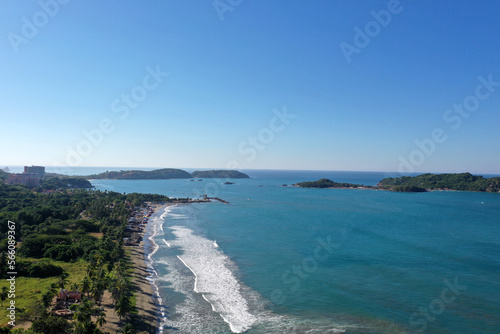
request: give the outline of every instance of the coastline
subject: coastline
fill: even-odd
[[[146,260],[147,253],[144,248],[145,244],[144,238],[149,222],[146,227],[140,234],[140,240],[138,244],[124,246],[130,265],[133,270],[130,275],[135,301],[135,305],[136,313],[130,315],[130,321],[133,325],[137,333],[144,333],[157,334],[159,326],[159,306],[156,301],[156,291],[154,291],[153,282],[147,278],[151,277],[151,272],[148,268]],[[124,321],[120,322],[118,315],[114,311],[114,305],[109,291],[105,291],[103,299],[102,305],[106,314],[106,322],[101,328],[104,332],[115,333],[119,333],[125,323]],[[166,204],[164,205],[152,206],[154,213],[161,215],[163,210],[173,204]]]
[[[150,227],[154,219],[158,219],[164,212],[166,208],[176,204],[165,204],[163,205],[152,206],[154,212],[143,231],[140,234],[141,238],[139,244],[125,247],[129,254],[130,260],[134,267],[134,270],[131,276],[134,289],[134,294],[136,301],[136,306],[137,313],[132,316],[132,321],[137,332],[157,333],[160,326],[161,308],[161,300],[158,299],[158,291],[154,288],[154,283],[151,278],[153,272],[148,266],[148,257],[153,253],[147,251],[145,248],[146,243],[144,237],[151,234]]]
[[[145,333],[156,334],[160,325],[160,307],[154,285],[150,278],[152,273],[148,267],[147,258],[149,254],[145,249],[146,242],[144,238],[148,233],[148,225],[149,227],[153,219],[149,219],[147,226],[139,233],[140,239],[138,244],[124,246],[130,265],[133,270],[130,275],[135,301],[135,306],[136,312],[129,317],[137,333]],[[102,305],[106,314],[106,322],[101,329],[110,333],[119,333],[125,323],[123,321],[120,323],[118,315],[114,312],[114,306],[109,291],[106,291],[104,296]],[[166,208],[175,204],[153,205],[149,203],[154,211],[152,217],[161,216]]]

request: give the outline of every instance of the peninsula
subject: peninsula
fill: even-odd
[[[109,171],[94,175],[84,176],[84,178],[89,179],[121,179],[125,180],[140,179],[181,179],[192,178],[191,174],[183,170],[177,169],[166,168],[164,169],[159,169],[150,171],[134,170]]]
[[[186,171],[179,169],[165,168],[150,171],[134,170],[108,171],[103,173],[85,176],[82,177],[89,180],[96,179],[121,179],[128,180],[151,179],[180,179],[203,178],[249,178],[249,176],[243,173],[233,170],[222,170],[200,171],[196,171],[191,174]]]

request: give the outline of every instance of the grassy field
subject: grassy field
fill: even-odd
[[[57,277],[43,278],[21,277],[16,277],[16,290],[15,294],[16,308],[16,323],[21,320],[24,311],[28,310],[33,303],[41,298],[42,294],[48,290],[49,286],[57,281]],[[84,279],[87,263],[83,261],[72,263],[53,261],[53,263],[63,268],[65,272],[69,274],[67,287],[70,288],[73,283],[79,283]],[[0,326],[6,324],[10,319],[6,317],[7,313],[6,307],[11,300],[7,298],[0,309]],[[8,282],[5,280],[0,280],[0,291],[3,286],[8,287]]]

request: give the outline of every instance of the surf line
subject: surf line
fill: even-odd
[[[176,256],[183,265],[190,270],[194,277],[194,287],[193,291],[201,296],[204,300],[210,304],[212,311],[219,315],[229,326],[232,332],[237,333],[243,333],[260,320],[248,310],[248,301],[242,294],[242,285],[235,276],[233,270],[229,269],[234,265],[226,255],[214,246],[214,241],[195,234],[188,228],[181,226],[170,227],[177,238],[171,245],[178,247],[183,250],[183,254]]]
[[[195,292],[201,295],[204,300],[209,303],[211,307],[213,312],[217,313],[230,327],[231,331],[234,333],[242,333],[248,330],[255,322],[253,319],[250,324],[244,324],[246,325],[238,324],[233,324],[230,319],[221,312],[221,310],[217,310],[213,302],[208,299],[205,293],[199,291],[198,286],[198,276],[194,270],[177,254],[177,257],[193,274],[195,276],[194,291]]]
[[[160,294],[159,287],[157,284],[157,280],[159,279],[159,275],[154,266],[154,261],[151,257],[159,250],[160,246],[155,242],[154,238],[159,235],[160,229],[163,234],[163,223],[165,218],[169,213],[176,205],[169,205],[164,208],[164,211],[159,217],[157,216],[152,220],[154,224],[152,224],[152,234],[147,238],[151,243],[153,247],[152,252],[147,255],[147,259],[146,264],[147,270],[152,274],[145,278],[152,283],[151,284],[154,290],[154,296],[153,298],[156,305],[157,311],[158,321],[159,325],[157,330],[157,334],[161,334],[163,332],[164,324],[167,323],[166,309],[163,306],[163,300]],[[147,226],[148,232],[150,231],[149,227],[149,223]],[[166,244],[170,247],[170,245],[164,240]]]

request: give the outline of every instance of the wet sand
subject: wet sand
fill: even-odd
[[[126,253],[134,270],[131,276],[133,291],[136,302],[136,314],[131,315],[130,319],[135,328],[138,333],[150,333],[155,334],[158,328],[157,305],[153,297],[154,293],[152,284],[147,278],[149,274],[145,260],[144,246],[145,242],[143,240],[146,228],[140,234],[141,236],[140,243],[132,246],[124,246]],[[117,333],[125,323],[122,319],[121,324],[119,317],[114,312],[114,307],[110,292],[106,291],[102,303],[105,308],[106,318],[107,323],[100,329],[105,332]],[[156,213],[163,212],[167,205],[159,205],[153,208]]]

